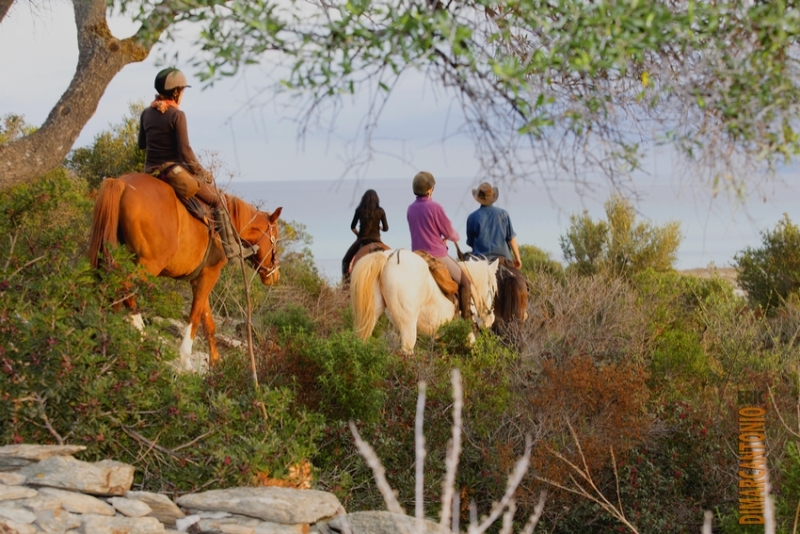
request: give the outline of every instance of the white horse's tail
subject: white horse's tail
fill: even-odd
[[[364,340],[369,338],[377,320],[375,316],[375,296],[373,292],[374,283],[379,282],[381,273],[387,262],[387,256],[383,253],[373,253],[365,256],[356,263],[351,274],[350,286],[351,300],[354,311],[354,328],[357,335]]]

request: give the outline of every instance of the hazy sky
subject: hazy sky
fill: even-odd
[[[234,182],[339,179],[345,173],[344,159],[352,152],[350,142],[360,131],[364,98],[339,112],[335,132],[319,131],[298,142],[293,112],[286,99],[276,100],[268,90],[267,73],[275,70],[268,60],[238,76],[203,90],[187,60],[189,47],[171,44],[165,49],[169,54],[179,50],[182,61],[176,65],[187,73],[193,87],[187,91],[181,107],[187,113],[190,139],[195,152],[214,151],[235,175]],[[739,207],[724,197],[713,199],[707,190],[695,188],[689,178],[673,175],[669,153],[661,152],[648,159],[644,172],[635,179],[643,200],[639,206],[642,215],[659,224],[673,211],[682,223],[686,238],[681,251],[681,267],[701,266],[710,261],[725,266],[737,250],[760,244],[759,232],[773,227],[785,210],[799,223],[800,217],[792,212],[800,198],[794,175],[785,175],[789,186],[777,182]],[[460,123],[458,106],[414,75],[405,79],[392,98],[380,122],[371,165],[361,177],[349,172],[344,178],[409,178],[422,168],[441,178],[463,178],[465,192],[480,181],[480,171],[470,139],[452,135]],[[72,79],[78,55],[72,4],[66,0],[44,0],[37,8],[18,0],[0,25],[0,114],[21,113],[31,125],[40,125]],[[150,102],[154,96],[153,79],[163,65],[157,65],[158,47],[145,62],[126,66],[109,85],[96,113],[84,129],[75,146],[87,146],[98,133],[121,121],[132,101]],[[543,188],[530,201],[531,210],[552,210],[556,233],[566,231],[569,215],[587,208],[594,217],[603,216],[603,203],[610,192],[604,183],[591,195],[576,200],[574,193],[549,196]],[[136,27],[123,17],[109,19],[113,34],[121,39],[133,33]],[[709,255],[709,235],[724,236],[731,244],[723,251]],[[348,181],[341,186],[352,189],[351,204],[360,197],[359,187]],[[518,219],[529,216],[518,209],[511,216]],[[551,252],[560,260],[558,252],[551,246]]]

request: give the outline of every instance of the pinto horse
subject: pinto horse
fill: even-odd
[[[381,314],[385,311],[392,324],[399,330],[403,352],[412,353],[416,342],[417,332],[431,335],[443,324],[455,318],[457,313],[456,305],[442,293],[430,272],[426,261],[411,251],[399,249],[368,254],[359,260],[354,267],[351,276],[351,299],[354,310],[354,325],[357,335],[364,340],[369,338]],[[471,281],[472,295],[477,323],[490,328],[495,320],[492,305],[497,287],[496,278],[497,262],[490,263],[485,260],[472,260],[458,263],[465,267]],[[474,341],[474,334],[470,332],[471,340]]]
[[[117,179],[107,178],[102,182],[94,208],[89,250],[89,257],[93,267],[98,267],[101,252],[110,263],[107,246],[123,243],[133,252],[139,265],[152,275],[188,280],[191,284],[193,296],[189,320],[180,348],[180,361],[184,368],[191,369],[190,359],[193,342],[198,326],[202,321],[209,347],[211,365],[218,363],[219,355],[214,337],[215,327],[209,302],[209,296],[227,260],[217,235],[212,238],[209,227],[189,213],[179,200],[171,186],[147,174],[136,173],[125,175]],[[278,208],[271,214],[259,211],[239,198],[225,195],[233,226],[243,242],[259,247],[256,253],[247,260],[259,275],[264,285],[274,285],[279,279],[277,252],[278,226],[276,222],[283,208]],[[125,300],[126,308],[135,309],[135,296]]]

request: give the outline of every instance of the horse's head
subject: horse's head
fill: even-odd
[[[278,247],[278,227],[277,220],[282,212],[282,207],[277,208],[273,213],[258,211],[248,204],[234,197],[229,197],[228,200],[231,207],[232,219],[238,231],[243,242],[251,246],[258,245],[257,253],[246,259],[258,273],[264,285],[275,285],[280,278],[277,245]]]
[[[268,287],[277,284],[281,274],[278,268],[278,219],[283,208],[279,208],[271,213],[259,211],[255,217],[246,234],[242,234],[242,239],[246,241],[251,245],[259,245],[256,253],[247,259],[261,278],[261,283]]]
[[[473,318],[478,325],[491,328],[495,320],[494,307],[494,301],[497,290],[497,282],[496,275],[499,264],[498,259],[491,262],[484,260],[476,260],[472,259],[462,263],[466,266],[470,276],[473,301]]]

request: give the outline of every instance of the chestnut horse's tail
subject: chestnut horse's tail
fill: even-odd
[[[354,311],[354,328],[357,335],[364,340],[368,339],[371,334],[377,320],[375,316],[375,297],[373,293],[374,282],[379,281],[381,273],[388,260],[386,255],[382,252],[368,254],[358,261],[353,268],[350,282],[351,300]]]
[[[98,267],[99,257],[100,252],[105,252],[107,244],[118,245],[118,228],[120,208],[120,199],[126,184],[118,179],[106,178],[101,184],[94,207],[89,247],[89,259],[93,267]]]

